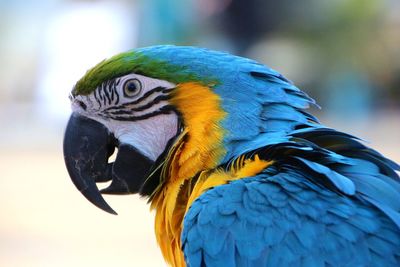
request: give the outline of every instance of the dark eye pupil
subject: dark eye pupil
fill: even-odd
[[[130,82],[127,87],[128,91],[133,92],[135,92],[137,89],[137,87],[135,83],[134,82]]]

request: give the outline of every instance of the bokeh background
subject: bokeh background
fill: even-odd
[[[120,216],[112,216],[100,211],[83,198],[70,181],[63,164],[62,149],[62,136],[69,113],[68,92],[88,68],[105,58],[134,47],[161,44],[195,45],[226,51],[256,59],[281,72],[316,99],[324,109],[313,111],[328,125],[362,137],[387,156],[400,162],[400,2],[396,0],[332,0],[328,1],[310,0],[299,1],[245,0],[140,0],[88,1],[78,0],[4,1],[0,2],[0,243],[0,266],[165,266],[155,241],[153,231],[153,217],[144,201],[135,196],[106,197],[110,204],[119,212]]]

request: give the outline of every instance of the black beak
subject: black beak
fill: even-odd
[[[109,194],[131,194],[139,192],[140,188],[144,182],[152,167],[155,163],[143,155],[135,148],[126,144],[118,144],[118,142],[105,126],[99,122],[80,115],[74,112],[71,116],[66,129],[63,146],[65,163],[69,174],[74,184],[88,200],[101,209],[112,214],[117,214],[107,203],[100,193]],[[97,187],[96,182],[104,182],[112,180],[110,186],[100,191]],[[116,146],[118,150],[115,162],[109,164],[108,159],[113,153]]]

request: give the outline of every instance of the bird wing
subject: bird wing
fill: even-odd
[[[391,266],[400,266],[400,231],[393,221],[375,206],[361,199],[347,197],[317,185],[303,174],[294,172],[285,172],[270,176],[264,173],[216,187],[206,192],[195,201],[185,216],[182,237],[182,246],[188,266],[357,266]]]
[[[400,181],[396,171],[400,167],[372,149],[364,146],[356,137],[327,128],[300,128],[290,134],[287,142],[266,146],[250,153],[276,162],[257,175],[245,178],[212,188],[201,195],[195,200],[185,215],[182,236],[182,246],[188,266],[370,266],[400,266]]]

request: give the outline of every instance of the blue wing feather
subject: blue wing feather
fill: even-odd
[[[400,235],[399,228],[379,210],[367,202],[354,198],[350,199],[329,190],[316,187],[309,178],[295,172],[291,173],[281,173],[271,176],[261,174],[214,188],[203,194],[193,204],[184,220],[184,233],[182,237],[183,248],[188,266],[330,266],[367,266],[371,265],[398,266],[400,259]],[[229,214],[229,224],[219,223],[220,220],[225,221],[226,207],[230,207]],[[190,242],[194,239],[202,241],[203,246],[199,246]],[[286,190],[288,184],[297,190]],[[201,202],[202,198],[206,198],[208,202]],[[320,205],[307,205],[307,203],[316,203]],[[207,216],[208,220],[200,219]],[[202,255],[201,261],[197,258]],[[324,194],[319,193],[323,190]]]
[[[316,128],[311,127],[292,131],[288,135],[286,141],[269,144],[253,151],[246,151],[250,155],[257,154],[268,160],[274,160],[276,163],[257,176],[247,178],[216,187],[204,193],[193,204],[185,218],[182,238],[183,250],[189,266],[259,266],[400,266],[400,179],[394,169],[397,166],[373,150],[363,145],[353,136],[322,127]],[[189,239],[184,237],[192,231],[196,234],[196,240],[202,240],[203,246],[192,246]],[[213,242],[216,236],[222,236],[215,244],[203,245],[207,242]],[[202,256],[201,265],[197,265],[200,253]],[[208,217],[206,221],[201,217]]]

